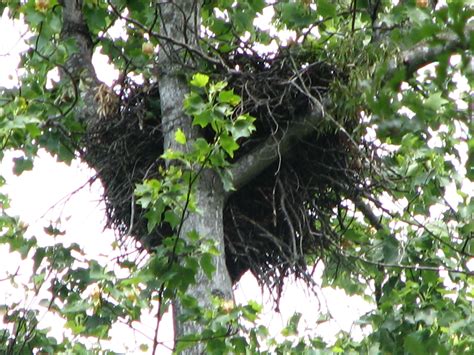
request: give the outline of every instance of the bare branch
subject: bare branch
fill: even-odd
[[[381,262],[370,260],[363,257],[349,254],[342,254],[347,258],[352,258],[360,261],[367,264],[373,265],[387,269],[409,269],[417,271],[419,270],[439,272],[446,271],[450,273],[467,275],[468,276],[474,276],[474,271],[467,269],[457,269],[448,267],[443,265],[437,266],[426,265],[414,264],[402,264],[404,263],[397,264]]]
[[[464,33],[464,39],[457,34],[451,33],[440,35],[437,39],[440,43],[436,45],[432,43],[422,42],[415,48],[402,52],[401,57],[401,61],[396,59],[389,63],[389,69],[384,79],[389,80],[401,67],[405,69],[406,77],[410,77],[419,69],[438,60],[440,55],[444,53],[455,53],[470,49],[469,48],[469,38],[473,35],[474,27],[473,23],[466,26]]]

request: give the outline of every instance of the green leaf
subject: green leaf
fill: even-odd
[[[442,97],[442,93],[438,92],[431,95],[429,97],[425,102],[426,107],[435,111],[439,110],[442,106],[450,102]]]
[[[187,140],[185,135],[181,128],[178,128],[176,132],[175,133],[175,141],[180,144],[183,145],[185,145]]]
[[[212,257],[209,253],[204,253],[201,257],[199,263],[202,268],[202,269],[208,278],[211,279],[216,269],[213,262]]]
[[[187,233],[187,237],[193,242],[197,242],[200,238],[198,233],[194,230],[191,231]]]
[[[168,223],[169,223],[172,228],[176,228],[181,222],[181,218],[178,214],[171,210],[167,210],[165,213],[165,217],[164,220]]]
[[[283,3],[279,4],[279,8],[281,12],[280,20],[287,25],[290,29],[294,29],[304,27],[309,25],[315,21],[316,12],[312,11],[303,4],[303,3],[299,1],[297,2],[293,2]]]
[[[302,314],[297,312],[296,313],[292,315],[292,316],[288,322],[287,326],[282,330],[282,335],[286,336],[297,335],[298,333],[298,325],[302,316]]]
[[[26,9],[25,13],[27,22],[34,26],[37,26],[41,24],[45,19],[45,15],[32,7],[25,7]]]
[[[415,321],[419,322],[420,321],[424,322],[427,326],[429,326],[433,325],[437,318],[437,312],[434,310],[430,308],[422,310],[421,310],[415,313]]]
[[[85,11],[86,13],[86,19],[90,29],[96,33],[97,33],[102,30],[106,27],[108,19],[107,18],[108,15],[107,10],[98,6],[94,6],[94,8],[89,10],[90,11]],[[87,9],[87,7],[84,8]]]
[[[234,95],[233,88],[232,90],[228,90],[222,91],[219,93],[219,101],[222,103],[228,103],[233,106],[235,106],[239,104],[241,99],[239,98],[241,97],[235,94]]]
[[[60,236],[65,235],[66,232],[54,226],[50,223],[49,226],[43,228],[44,231],[47,235],[57,237],[55,236]]]
[[[196,153],[201,159],[200,163],[204,158],[208,155],[212,148],[210,144],[203,138],[199,138],[194,141],[194,145],[193,146]]]
[[[422,355],[424,354],[428,354],[428,352],[425,346],[425,341],[424,341],[421,333],[419,332],[413,332],[415,333],[408,334],[405,339],[404,342],[405,350],[412,354]]]
[[[230,341],[234,348],[235,353],[240,354],[245,354],[247,349],[249,345],[244,337],[240,336],[236,337],[234,337],[230,339]]]
[[[86,311],[91,307],[89,303],[87,301],[83,300],[79,301],[77,300],[73,302],[75,303],[67,304],[61,311],[66,314],[71,313],[77,313]]]
[[[316,10],[318,14],[319,15],[324,18],[325,17],[331,17],[336,16],[337,12],[335,3],[329,0],[317,0],[317,8]]]
[[[234,138],[226,134],[222,134],[219,139],[219,142],[221,146],[227,153],[232,159],[234,155],[234,153],[239,147]]]
[[[214,83],[211,85],[210,84],[209,93],[210,93],[213,98],[215,94],[215,93],[220,92],[226,87],[227,87],[228,83],[224,81],[221,81]]]
[[[195,73],[197,74],[194,74],[192,79],[190,82],[191,85],[201,88],[205,87],[208,84],[209,80],[209,76],[199,73]]]
[[[255,118],[249,115],[245,114],[246,115],[240,115],[235,121],[230,130],[234,139],[237,140],[240,138],[246,138],[250,136],[255,129],[255,125],[254,127],[253,123],[255,120]]]
[[[221,179],[225,191],[235,191],[235,189],[233,183],[233,177],[231,172],[229,169],[223,168],[225,169],[217,169],[217,171]]]
[[[176,342],[174,350],[175,353],[178,354],[182,353],[185,350],[195,345],[197,341],[200,337],[198,335],[192,334],[186,334],[178,339]]]
[[[154,229],[161,221],[162,215],[162,211],[158,210],[155,206],[145,213],[145,216],[147,220],[147,227],[148,233],[151,233]]]
[[[0,122],[0,128],[9,129],[22,129],[27,127],[27,125],[36,125],[40,123],[40,121],[36,118],[30,116],[24,115],[16,115],[13,120],[9,120],[3,119]]]
[[[399,260],[399,243],[394,237],[390,236],[388,237],[384,237],[383,246],[383,252],[384,262],[389,264],[393,264],[398,262]]]
[[[32,170],[33,166],[33,159],[23,157],[13,158],[14,163],[13,172],[17,176],[22,174],[24,171],[28,171]]]
[[[202,128],[204,128],[210,124],[211,123],[212,123],[215,118],[215,116],[211,110],[205,110],[200,113],[194,116],[193,123],[193,125],[198,125]]]
[[[33,272],[36,273],[43,260],[46,256],[46,252],[45,248],[37,248],[35,254],[34,252],[33,261],[34,261],[33,268]]]
[[[253,24],[253,17],[248,14],[248,13],[240,11],[234,13],[232,17],[234,26],[238,32],[246,32],[244,31],[252,32]]]
[[[250,0],[248,2],[253,11],[260,14],[267,5],[266,1],[264,0]]]

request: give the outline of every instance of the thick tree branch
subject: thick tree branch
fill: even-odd
[[[257,176],[273,163],[278,160],[286,156],[296,142],[304,138],[315,131],[315,130],[322,121],[324,117],[324,112],[322,107],[315,107],[313,111],[308,115],[300,118],[296,118],[292,124],[278,136],[274,136],[270,137],[258,147],[234,163],[230,170],[233,177],[233,187],[237,190],[245,185]]]
[[[388,80],[402,68],[405,69],[405,78],[409,78],[419,69],[431,63],[438,61],[441,54],[446,53],[458,53],[469,49],[469,38],[474,35],[474,24],[466,25],[464,33],[464,39],[457,34],[451,33],[440,35],[437,39],[440,44],[434,45],[432,43],[422,42],[416,47],[402,52],[400,59],[396,59],[390,62],[388,71],[384,78]]]
[[[279,159],[283,159],[291,150],[295,142],[313,133],[317,125],[324,117],[324,108],[317,108],[307,116],[294,120],[292,125],[288,127],[286,131],[279,136],[270,137],[258,147],[232,165],[230,170],[233,177],[233,185],[236,191],[251,181],[273,163]],[[439,37],[445,42],[436,46],[421,43],[418,47],[405,52],[400,56],[401,60],[394,60],[389,65],[389,69],[385,77],[387,81],[398,71],[402,65],[405,69],[406,77],[413,75],[420,68],[430,63],[437,61],[441,53],[454,53],[468,49],[470,43],[454,34]],[[468,24],[465,31],[465,38],[469,38],[472,34],[474,26]]]
[[[381,222],[381,218],[375,215],[375,214],[371,208],[359,197],[356,197],[352,199],[352,200],[357,208],[377,231],[381,231],[385,229]],[[387,232],[388,235],[389,231],[385,231]]]
[[[62,35],[65,40],[73,38],[77,46],[77,53],[72,54],[67,64],[68,71],[78,74],[84,74],[89,76],[92,78],[96,78],[95,71],[92,65],[93,43],[87,26],[83,17],[82,6],[83,5],[81,0],[63,0],[63,24]]]
[[[77,51],[73,53],[65,64],[65,68],[68,77],[72,78],[73,82],[72,85],[77,85],[81,84],[80,93],[84,106],[77,109],[78,119],[87,122],[97,116],[98,104],[94,98],[100,83],[97,78],[95,70],[92,64],[93,44],[89,30],[83,16],[83,0],[62,0],[63,10],[63,19],[62,40],[73,39],[76,45]],[[65,78],[66,73],[61,73],[62,78]]]

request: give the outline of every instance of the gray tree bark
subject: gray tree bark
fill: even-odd
[[[183,101],[188,91],[187,79],[183,71],[187,64],[191,64],[188,51],[182,46],[171,43],[184,43],[189,46],[197,46],[196,30],[199,26],[199,2],[192,0],[187,0],[161,4],[161,34],[173,40],[162,44],[159,54],[159,82],[162,120],[165,150],[186,151],[193,142],[199,135],[197,129],[192,126],[191,118],[186,115],[183,110]],[[205,308],[211,305],[212,295],[218,295],[227,300],[233,300],[232,285],[225,262],[223,216],[225,193],[219,177],[215,172],[208,170],[203,170],[198,178],[196,193],[196,204],[200,213],[187,213],[183,225],[179,238],[186,240],[189,232],[194,231],[202,238],[210,238],[214,240],[220,253],[213,261],[217,271],[211,280],[200,270],[197,275],[196,283],[188,288],[188,294],[198,300],[200,306]],[[173,304],[175,339],[177,343],[184,334],[196,334],[198,340],[203,330],[203,325],[193,322],[181,322],[180,318],[184,311],[179,299],[175,299]],[[178,128],[182,129],[187,138],[187,147],[174,142],[175,133]],[[186,350],[185,354],[196,354],[203,353],[203,344],[198,342],[194,346]]]

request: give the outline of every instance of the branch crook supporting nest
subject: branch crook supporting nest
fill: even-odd
[[[347,134],[351,134],[358,123],[357,118],[343,119],[340,128],[328,124],[304,139],[299,140],[288,156],[270,166],[254,180],[230,196],[225,207],[224,222],[227,267],[235,283],[246,270],[251,270],[260,282],[281,291],[283,277],[290,274],[303,275],[308,261],[336,247],[346,227],[349,206],[343,202],[369,189],[366,168],[353,162],[362,159],[358,149],[348,147]],[[95,168],[104,186],[104,197],[107,208],[108,226],[113,227],[123,236],[131,235],[146,246],[157,246],[163,238],[171,233],[170,227],[164,223],[152,235],[148,235],[144,212],[132,199],[135,185],[144,179],[159,178],[158,167],[165,164],[160,159],[163,148],[158,87],[129,86],[121,90],[126,93],[122,99],[119,110],[107,112],[107,119],[101,117],[94,125],[90,125],[84,139],[85,159],[91,167]],[[241,112],[246,112],[256,117],[256,134],[240,143],[241,148],[237,153],[235,161],[252,150],[270,136],[275,136],[290,125],[293,118],[311,112],[312,106],[324,96],[336,74],[336,70],[326,62],[299,62],[299,70],[294,58],[282,54],[269,59],[245,56],[235,56],[227,62],[229,67],[238,67],[242,70],[226,78],[231,86],[242,98]]]

